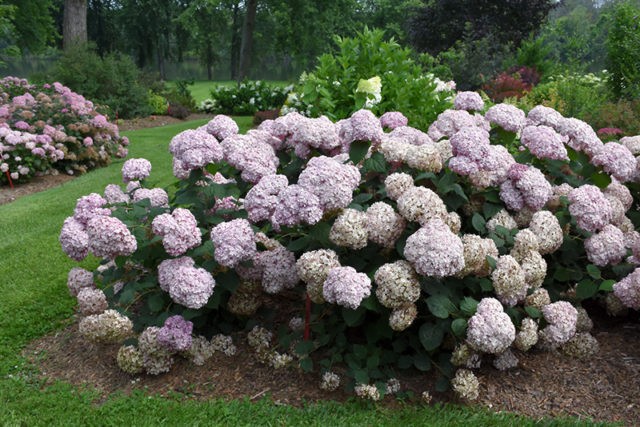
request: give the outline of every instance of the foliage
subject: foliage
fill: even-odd
[[[15,44],[15,28],[11,20],[15,13],[16,8],[10,5],[0,4],[0,35],[4,41],[0,48],[0,67],[4,66],[6,62],[6,57],[17,56],[19,53],[19,49]]]
[[[537,31],[554,5],[554,2],[547,0],[530,1],[526,0],[511,1],[499,0],[480,2],[469,0],[462,1],[446,0],[439,0],[426,3],[410,21],[410,35],[413,45],[420,51],[426,51],[434,55],[447,50],[463,39],[474,41],[491,36],[501,45],[513,43],[516,47],[533,32]]]
[[[482,87],[492,101],[497,102],[501,102],[507,98],[514,98],[518,99],[524,96],[539,82],[539,76],[535,69],[527,67],[518,67],[516,66],[507,71],[500,74]]]
[[[441,52],[437,57],[438,62],[450,69],[453,78],[459,90],[477,90],[492,76],[497,74],[504,69],[503,65],[506,59],[511,55],[509,46],[502,45],[492,36],[488,36],[477,41],[467,37],[457,42],[454,46],[445,51]]]
[[[515,137],[527,125],[524,113],[501,103],[489,109],[484,117],[494,123],[490,133],[481,129],[488,124],[462,111],[447,111],[428,131],[436,141],[414,146],[408,141],[380,144],[382,125],[363,109],[333,129],[335,140],[317,139],[332,132],[329,124],[291,114],[261,127],[262,133],[235,135],[230,119],[218,116],[205,127],[173,138],[174,172],[180,179],[168,203],[135,195],[146,185],[146,176],[120,193],[116,202],[90,196],[97,209],[88,219],[90,228],[105,221],[121,224],[117,242],[128,241],[134,246],[107,256],[93,279],[111,307],[131,318],[136,332],[162,326],[168,317],[176,315],[193,323],[195,333],[208,337],[240,328],[261,333],[264,341],[256,350],[260,359],[275,366],[296,356],[302,369],[326,371],[340,365],[349,371],[348,389],[357,384],[374,384],[384,393],[384,381],[399,369],[435,370],[439,376],[438,389],[445,390],[456,368],[451,357],[454,345],[467,341],[478,358],[498,356],[513,343],[516,330],[524,329],[523,318],[540,329],[541,347],[557,348],[568,342],[576,333],[577,311],[568,302],[532,302],[526,294],[545,293],[554,301],[567,300],[578,306],[584,300],[604,298],[635,266],[625,260],[629,252],[620,238],[613,260],[600,259],[611,254],[593,241],[603,237],[602,226],[632,232],[640,218],[630,210],[635,169],[619,156],[600,158],[610,147],[592,139],[580,139],[589,126],[556,116],[529,118],[535,123],[549,123],[568,138],[558,135],[549,160],[533,148],[538,140],[523,142]],[[93,234],[86,248],[97,254],[112,231],[106,229]],[[295,307],[299,318],[307,318],[311,339],[300,328],[283,326]],[[258,309],[262,302],[282,299],[288,301],[286,315]],[[403,262],[406,276],[402,281],[381,277],[393,262]],[[483,331],[487,305],[499,306],[499,323]],[[160,225],[180,215],[194,218],[177,231]],[[390,209],[390,220],[377,229],[374,211]],[[60,239],[66,253],[77,249],[64,227]],[[478,159],[462,152],[466,144],[486,151]],[[498,145],[522,143],[513,159]],[[274,343],[257,323],[279,332]],[[471,123],[456,133],[453,116]],[[558,306],[569,313],[559,321],[550,313]],[[486,251],[466,242],[475,239],[495,248]],[[137,343],[146,360],[159,357],[143,349],[141,337]],[[580,202],[572,191],[593,193]],[[486,175],[461,166],[470,161]],[[123,177],[129,182],[131,165],[124,164]],[[566,126],[577,126],[583,133],[566,132]],[[338,127],[353,132],[337,137]],[[164,346],[163,362],[173,354]],[[614,220],[613,198],[620,203]],[[67,223],[79,222],[77,210]],[[483,141],[464,139],[477,133]],[[486,156],[497,160],[483,167]],[[612,181],[610,173],[629,186]],[[319,249],[331,250],[317,259]],[[312,309],[305,315],[305,298]],[[493,347],[507,336],[504,346]],[[344,154],[329,158],[338,149]],[[194,234],[198,239],[180,240]]]
[[[608,101],[603,103],[600,108],[593,111],[586,112],[584,120],[591,124],[595,129],[608,128],[616,128],[622,131],[622,134],[628,136],[640,135],[640,99],[630,100],[621,99],[615,102]]]
[[[512,66],[520,65],[528,67],[539,73],[538,79],[543,81],[557,72],[558,65],[551,59],[552,49],[547,45],[542,37],[535,38],[531,37],[521,43],[516,51],[512,61],[507,60],[506,62],[513,62]],[[538,82],[533,83],[537,84]]]
[[[196,110],[196,102],[188,87],[195,83],[191,80],[178,80],[174,82],[174,86],[169,88],[168,90],[164,92],[164,96],[167,100],[169,105],[169,114],[179,118],[185,118],[191,112]]]
[[[53,0],[9,0],[4,3],[15,6],[15,13],[12,20],[16,34],[16,44],[23,53],[41,53],[46,47],[51,46],[58,36],[52,14],[54,7]]]
[[[157,115],[162,115],[166,114],[169,106],[166,99],[162,96],[155,93],[149,90],[148,95],[148,103],[151,109],[152,114]]]
[[[303,74],[293,96],[287,101],[287,106],[311,117],[323,115],[335,120],[349,117],[354,112],[366,105],[373,113],[380,114],[386,111],[400,111],[408,117],[410,125],[420,129],[426,129],[436,116],[448,106],[452,88],[430,74],[424,74],[421,68],[412,58],[412,53],[409,49],[400,47],[394,40],[384,41],[383,31],[366,29],[353,38],[335,38],[338,50],[335,55],[325,54],[318,58],[319,64],[313,72]],[[377,94],[358,91],[361,82],[378,77],[382,86]]]
[[[627,1],[618,3],[610,13],[610,18],[609,32],[606,40],[607,54],[607,68],[609,72],[609,83],[613,93],[617,98],[622,97],[631,100],[640,98],[640,49],[637,48],[640,44],[640,6],[633,2]]]
[[[87,47],[78,47],[65,52],[56,65],[51,77],[86,97],[92,99],[97,103],[108,106],[112,113],[119,118],[128,118],[148,115],[151,111],[148,101],[147,88],[143,87],[140,82],[141,76],[140,72],[128,56],[116,54],[110,54],[101,59],[93,50]]]
[[[271,110],[280,108],[284,103],[292,87],[288,86],[284,87],[280,85],[269,84],[262,81],[250,81],[246,80],[234,86],[218,86],[210,91],[211,98],[201,103],[200,109],[208,113],[215,113],[239,115],[252,115],[259,111]]]
[[[590,73],[584,74],[560,75],[550,78],[548,82],[537,85],[523,100],[524,105],[531,107],[540,104],[551,107],[568,117],[574,117],[584,120],[593,117],[602,111],[602,106],[609,100],[609,94],[606,85],[607,78],[605,73],[598,75]]]
[[[45,84],[41,86],[31,85],[25,80],[5,76],[0,82],[0,154],[3,158],[0,162],[0,184],[7,184],[11,175],[12,182],[25,182],[34,176],[58,171],[70,174],[80,174],[97,167],[108,165],[114,156],[125,157],[127,152],[128,139],[120,137],[116,126],[108,122],[105,116],[96,111],[92,103],[59,83]]]

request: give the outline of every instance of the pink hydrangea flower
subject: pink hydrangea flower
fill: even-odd
[[[629,149],[623,145],[616,142],[609,142],[602,147],[592,158],[591,160],[594,165],[602,167],[604,171],[614,176],[618,181],[623,182],[632,181],[636,175],[637,165],[636,159]]]
[[[552,108],[541,105],[538,105],[529,111],[527,118],[528,122],[534,125],[543,125],[551,127],[556,129],[559,124],[564,118],[561,113]]]
[[[77,221],[86,226],[88,224],[89,220],[97,216],[107,216],[111,215],[111,210],[102,206],[108,204],[106,200],[96,193],[91,193],[90,195],[84,196],[78,199],[74,211],[74,217]]]
[[[172,256],[178,256],[183,254],[188,250],[201,244],[201,234],[194,216],[188,209],[181,208],[177,208],[170,214],[162,214],[153,219],[152,227],[153,232],[157,235],[162,236],[163,245],[168,254]]]
[[[600,232],[594,234],[585,240],[584,245],[587,256],[590,262],[598,266],[605,266],[619,263],[625,258],[627,251],[625,245],[624,233],[620,229],[613,225],[607,223]]]
[[[576,220],[578,227],[590,232],[596,232],[611,222],[612,210],[611,205],[599,188],[593,185],[586,184],[571,190],[568,196],[569,204],[569,212]]]
[[[130,200],[129,196],[121,189],[121,187],[115,184],[110,184],[105,187],[104,193],[104,197],[106,201],[110,204],[123,203],[128,203]]]
[[[378,145],[381,143],[384,132],[379,119],[369,110],[365,109],[361,109],[353,113],[349,120],[351,125],[351,141],[365,141],[370,142],[374,145]]]
[[[408,120],[406,116],[400,112],[385,112],[380,118],[380,123],[383,128],[393,129],[392,130],[402,126],[407,126]]]
[[[436,121],[432,123],[428,130],[428,135],[432,140],[437,141],[444,137],[451,137],[457,132],[465,127],[474,127],[478,125],[476,119],[466,111],[462,110],[451,110],[446,110],[439,115]]]
[[[322,218],[323,212],[319,198],[314,194],[308,191],[300,185],[290,185],[281,191],[278,195],[277,202],[271,218],[272,225],[277,232],[281,226],[293,226],[299,224],[307,224],[312,225],[317,223]]]
[[[484,117],[492,123],[497,125],[510,132],[518,132],[523,129],[526,123],[526,117],[524,111],[512,105],[501,103],[503,104],[497,104],[489,108]]]
[[[270,219],[278,204],[278,194],[288,186],[288,181],[286,176],[282,175],[267,175],[260,180],[255,186],[248,191],[244,201],[244,209],[247,211],[249,220],[254,223],[261,221]]]
[[[292,289],[300,280],[297,273],[295,254],[281,246],[268,251],[258,253],[254,258],[254,263],[261,271],[261,282],[264,290],[270,294],[275,294],[280,292],[285,289]]]
[[[140,180],[146,179],[149,175],[152,167],[150,162],[143,158],[128,159],[124,164],[122,170],[123,181],[127,183],[131,181]]]
[[[467,336],[467,341],[470,346],[482,352],[492,354],[499,354],[505,351],[515,339],[516,333],[515,327],[511,321],[510,317],[505,313],[502,305],[499,301],[493,298],[483,298],[478,305],[476,312],[468,321]]]
[[[454,109],[458,110],[475,111],[480,111],[484,109],[484,102],[481,97],[477,92],[469,91],[462,91],[457,94],[454,100]]]
[[[289,143],[293,145],[296,149],[296,153],[302,158],[307,158],[312,148],[318,149],[328,153],[340,146],[341,142],[334,124],[326,117],[323,116],[318,118],[304,118],[297,121],[295,127],[293,128]]]
[[[422,275],[441,278],[454,275],[464,268],[464,249],[462,241],[457,235],[453,234],[448,226],[439,219],[432,219],[412,235],[408,237],[404,250],[404,256],[413,266],[418,273]]]
[[[323,285],[323,296],[326,301],[330,303],[334,303],[352,309],[357,309],[360,305],[362,300],[370,296],[371,290],[371,281],[367,275],[363,273],[359,273],[352,267],[335,267],[330,270]]]
[[[640,310],[640,268],[636,268],[634,271],[618,282],[613,285],[613,294],[621,301],[624,306],[631,308],[635,310]]]
[[[224,115],[216,115],[206,126],[206,131],[212,135],[220,141],[221,141],[228,137],[239,133],[239,128],[235,121],[229,117]]]
[[[359,170],[354,165],[343,164],[332,158],[321,156],[312,158],[299,176],[298,183],[304,189],[317,196],[324,211],[332,210],[346,207],[351,203],[353,190],[357,187],[360,181],[361,177]]]
[[[522,130],[520,140],[523,145],[528,148],[531,153],[536,157],[540,159],[568,160],[568,154],[564,144],[565,138],[549,126],[539,125],[541,126],[527,126]]]
[[[160,345],[173,352],[184,351],[188,350],[191,346],[192,340],[193,323],[185,319],[179,315],[175,315],[166,319],[162,328],[159,329],[157,333],[157,340]]]
[[[243,180],[252,183],[258,183],[263,176],[275,174],[279,161],[272,146],[266,143],[258,141],[247,135],[235,135],[225,139],[221,144],[224,152],[224,158],[232,166],[241,171],[241,176]]]
[[[95,256],[109,258],[114,258],[121,255],[126,256],[133,254],[137,249],[137,243],[135,238],[131,233],[123,222],[116,218],[104,216],[98,216],[93,218],[88,222],[87,229],[87,233],[89,240],[89,249]]]
[[[81,289],[89,287],[94,287],[93,273],[82,268],[78,267],[73,267],[68,274],[67,285],[71,296],[76,297]]]
[[[256,251],[256,244],[254,238],[254,233],[249,222],[244,219],[237,219],[219,224],[211,230],[211,238],[215,247],[214,258],[220,264],[227,267],[234,267],[243,261],[252,259]]]
[[[501,185],[500,190],[500,198],[504,202],[508,209],[518,211],[526,207],[534,211],[541,210],[553,194],[553,188],[539,169],[529,166],[515,163],[509,168],[508,175],[509,180],[504,181]]]
[[[393,129],[387,136],[389,138],[413,145],[419,146],[424,145],[431,145],[435,142],[425,133],[419,130],[409,126],[400,126]]]
[[[603,144],[591,126],[584,121],[574,118],[562,118],[553,128],[561,134],[568,137],[567,145],[577,151],[582,151],[592,156],[602,149]]]
[[[221,146],[217,139],[213,136],[204,131],[196,130],[187,130],[172,138],[169,148],[169,151],[181,162],[180,164],[183,169],[188,171],[204,167],[208,164],[221,161],[223,157],[223,151]]]
[[[158,281],[161,288],[169,293],[173,301],[186,307],[194,309],[202,308],[208,301],[212,294],[215,286],[215,281],[209,272],[202,268],[195,267],[193,259],[186,257],[164,260],[158,267]]]
[[[570,340],[575,335],[578,313],[576,309],[568,301],[560,301],[543,306],[542,311],[544,317],[548,324],[539,334],[541,342],[545,345],[554,348],[564,344]]]
[[[68,217],[63,224],[59,238],[60,243],[63,251],[72,259],[79,261],[83,260],[87,256],[89,249],[89,238],[86,230],[86,226],[72,217]]]

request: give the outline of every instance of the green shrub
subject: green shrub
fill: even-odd
[[[610,25],[606,42],[607,52],[607,65],[609,72],[609,83],[613,94],[617,97],[624,97],[628,99],[635,99],[640,98],[640,7],[629,1],[616,5],[609,17]]]
[[[608,101],[610,97],[606,82],[606,74],[598,75],[591,73],[584,75],[563,75],[551,77],[548,82],[535,86],[522,100],[522,106],[526,109],[539,104],[554,108],[567,117],[574,117],[584,120],[600,111],[603,105]]]
[[[155,93],[149,90],[148,95],[148,103],[151,109],[153,114],[158,115],[163,115],[167,114],[168,107],[168,103],[166,99],[162,96]]]
[[[153,111],[148,102],[147,90],[140,82],[141,74],[129,56],[117,54],[110,54],[101,59],[89,46],[75,48],[65,52],[56,64],[53,73],[53,79],[58,81],[97,103],[107,105],[114,115],[120,118],[128,118],[148,115]]]
[[[284,103],[291,88],[290,86],[285,87],[270,85],[262,81],[249,81],[245,80],[236,86],[227,87],[222,85],[210,91],[211,99],[206,100],[201,103],[200,108],[203,112],[238,115],[252,115],[259,111],[266,111],[280,108]]]
[[[385,42],[383,31],[366,29],[353,38],[344,38],[336,37],[337,52],[333,54],[326,54],[319,57],[319,64],[313,72],[303,74],[293,96],[288,99],[287,106],[312,117],[323,115],[335,120],[346,118],[359,109],[366,107],[378,115],[388,111],[400,111],[408,118],[410,125],[422,129],[427,129],[437,116],[449,106],[450,87],[441,82],[432,74],[424,74],[420,65],[413,59],[411,50],[402,47],[392,39]],[[372,84],[377,76],[381,85],[378,92],[377,83]]]
[[[623,134],[627,136],[640,135],[640,100],[623,100],[615,102],[609,102],[603,103],[599,109],[591,113],[585,114],[585,120],[592,125],[595,129],[608,128],[617,128],[622,130]]]

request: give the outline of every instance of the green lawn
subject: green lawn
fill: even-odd
[[[198,105],[204,100],[210,97],[210,90],[215,87],[222,86],[232,87],[238,83],[235,81],[197,81],[193,83],[195,84],[189,86],[189,90],[190,90]],[[268,81],[269,84],[283,87],[291,84],[291,82],[283,81]]]
[[[123,160],[118,160],[108,167],[97,170],[50,190],[22,198],[10,204],[0,206],[0,357],[0,426],[103,425],[391,425],[536,425],[534,421],[508,414],[493,414],[484,410],[458,406],[408,406],[393,410],[359,402],[340,404],[328,402],[299,409],[272,404],[266,399],[260,402],[236,401],[194,401],[177,395],[171,398],[163,398],[138,392],[131,396],[115,395],[102,399],[92,390],[78,390],[67,384],[44,385],[37,378],[32,367],[20,356],[20,352],[30,341],[70,323],[75,303],[66,290],[66,279],[69,268],[78,265],[66,257],[60,249],[58,237],[63,220],[72,213],[77,199],[92,192],[102,193],[107,184],[121,182],[120,170]],[[149,180],[159,186],[166,186],[172,182],[171,161],[167,148],[171,137],[182,130],[202,125],[205,121],[201,120],[171,126],[127,132],[131,142],[129,157],[146,157],[154,166]],[[87,259],[80,264],[89,270],[97,266],[98,259]],[[544,425],[577,425],[574,421],[546,421]],[[245,117],[238,120],[243,131],[249,127],[251,118]]]

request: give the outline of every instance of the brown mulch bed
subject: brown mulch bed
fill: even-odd
[[[629,319],[597,322],[593,333],[600,343],[600,353],[585,360],[574,359],[555,353],[532,351],[526,354],[518,354],[520,361],[518,368],[505,372],[496,371],[487,360],[477,373],[481,386],[480,399],[476,404],[498,411],[516,412],[537,419],[545,417],[569,416],[608,422],[619,422],[625,425],[636,425],[640,419],[640,324]],[[201,367],[179,358],[169,373],[156,376],[141,375],[132,377],[120,371],[115,360],[118,346],[97,345],[86,342],[77,334],[77,324],[33,342],[24,352],[38,367],[46,380],[63,380],[78,386],[92,386],[105,396],[117,391],[129,393],[133,390],[144,390],[152,394],[178,393],[190,398],[257,399],[268,395],[275,403],[299,406],[305,403],[329,400],[344,401],[350,396],[341,390],[331,393],[320,390],[318,374],[306,374],[295,368],[275,370],[262,364],[255,358],[242,334],[234,336],[234,342],[238,348],[237,355],[230,357],[217,353]],[[416,398],[427,389],[434,397],[434,401],[454,401],[452,393],[435,393],[434,388],[435,378],[432,374],[415,373],[400,379],[404,388],[413,391]],[[398,403],[387,397],[384,404],[393,405]]]

